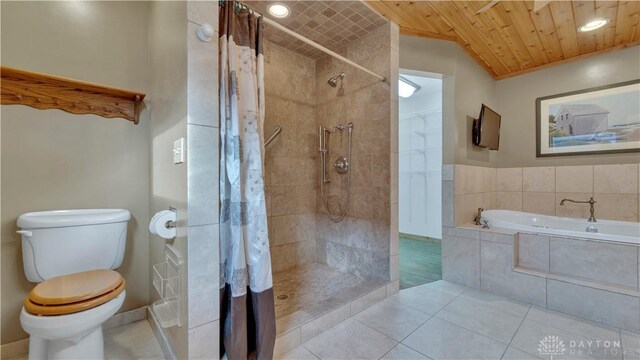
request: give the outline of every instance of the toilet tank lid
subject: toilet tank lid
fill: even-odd
[[[23,214],[18,217],[17,224],[20,228],[25,229],[52,228],[113,223],[127,221],[130,219],[130,212],[125,209],[78,209],[76,210],[58,210],[52,211],[32,212]]]

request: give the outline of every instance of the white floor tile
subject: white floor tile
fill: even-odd
[[[317,360],[319,359],[303,346],[300,346],[281,356],[276,356],[275,359],[282,360]]]
[[[602,339],[617,339],[619,336],[619,329],[588,320],[546,309],[533,306],[525,318],[544,324],[548,324],[558,329],[584,336],[595,340]]]
[[[387,299],[359,313],[355,318],[359,321],[388,336],[398,341],[401,341],[421,325],[428,320],[430,316],[424,313],[391,300]]]
[[[453,293],[458,295],[465,291],[465,289],[469,289],[466,287],[449,281],[443,280],[440,280],[428,283],[427,283],[413,288],[417,288],[429,290],[439,290]]]
[[[459,297],[460,298],[476,302],[482,305],[498,310],[511,313],[515,315],[525,316],[531,307],[531,305],[504,297],[479,290],[467,288]]]
[[[439,285],[434,286],[429,284],[419,286],[403,290],[388,298],[393,301],[410,307],[430,315],[434,315],[438,312],[459,295],[462,291],[453,290],[449,289],[451,283],[442,281],[438,281]]]
[[[476,360],[485,359],[499,359],[507,348],[507,345],[461,327],[436,318],[432,318],[423,325],[408,337],[402,343],[423,354],[433,359],[472,359]]]
[[[640,360],[640,334],[634,333],[627,331],[623,330],[620,332],[621,336],[621,343],[623,350],[623,358],[626,360]]]
[[[619,342],[619,340],[608,338],[602,338],[594,339],[582,336],[578,334],[555,328],[553,323],[544,324],[532,321],[526,317],[511,343],[510,346],[545,359],[550,359],[550,355],[541,354],[539,347],[541,343],[548,342],[550,337],[557,337],[562,342],[564,350],[560,350],[553,354],[553,359],[622,359],[622,349],[615,347],[615,341]],[[605,341],[608,341],[609,347],[605,346]]]
[[[353,319],[350,319],[305,343],[304,346],[315,355],[321,359],[379,359],[397,344],[396,341],[384,335]]]
[[[531,354],[519,350],[512,347],[509,347],[506,351],[502,358],[502,360],[533,360],[540,359],[540,358]]]
[[[399,344],[391,350],[380,359],[385,360],[418,360],[429,359],[429,358],[410,348],[402,344]]]
[[[147,320],[144,320],[110,329],[104,332],[105,354],[105,359],[164,359],[164,355]]]
[[[436,315],[439,318],[463,327],[489,337],[505,344],[509,343],[515,334],[525,315],[517,315],[487,307],[475,302],[458,297]]]

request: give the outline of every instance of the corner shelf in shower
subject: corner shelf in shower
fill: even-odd
[[[124,118],[138,125],[140,106],[146,94],[143,93],[117,88],[76,80],[2,66],[1,71],[1,105],[24,105],[39,109],[58,109],[74,114],[92,114],[108,118]]]

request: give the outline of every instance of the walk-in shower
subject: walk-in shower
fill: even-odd
[[[347,214],[348,210],[350,197],[351,161],[352,138],[354,125],[353,123],[339,124],[330,129],[321,126],[318,128],[319,140],[320,166],[320,191],[325,211],[328,217],[333,221],[337,223],[343,220]],[[336,172],[341,175],[347,174],[346,189],[346,194],[343,206],[339,198],[337,205],[338,207],[338,214],[332,214],[330,210],[329,200],[325,193],[325,185],[331,182],[327,175],[327,166],[326,161],[329,156],[329,151],[328,147],[329,139],[329,135],[339,133],[341,136],[346,129],[347,131],[347,156],[338,156],[334,162],[333,166]]]
[[[390,209],[389,172],[390,146],[379,146],[390,137],[390,85],[385,79],[390,74],[390,46],[376,46],[390,41],[390,25],[361,2],[336,2],[327,7],[335,11],[347,4],[361,14],[370,14],[370,18],[379,20],[377,28],[341,47],[329,37],[327,44],[340,52],[310,49],[294,47],[288,36],[281,37],[267,24],[264,67],[266,100],[265,105],[264,134],[267,139],[280,125],[282,132],[265,150],[265,188],[276,314],[276,329],[278,336],[292,333],[296,328],[313,326],[312,322],[333,311],[347,308],[367,293],[386,293],[386,286],[390,279]],[[264,2],[254,1],[250,4],[265,12]],[[364,62],[372,71],[359,64]],[[297,21],[306,21],[301,16]]]

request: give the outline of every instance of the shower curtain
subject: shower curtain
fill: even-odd
[[[220,2],[219,15],[220,123],[220,197],[221,201],[220,222],[220,254],[221,354],[232,360],[255,359],[272,359],[276,333],[275,328],[275,315],[263,175],[264,72],[263,43],[263,25],[261,19],[237,2]]]

